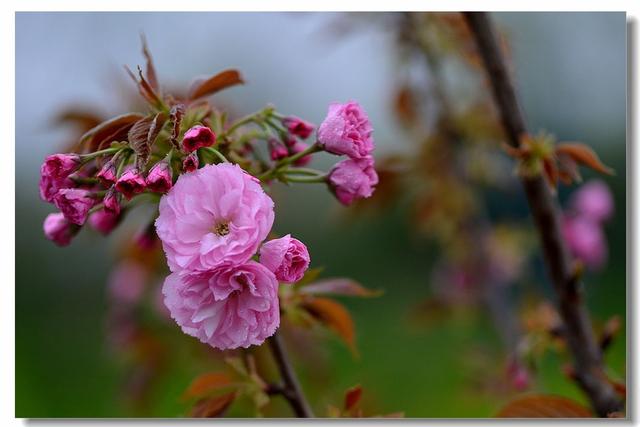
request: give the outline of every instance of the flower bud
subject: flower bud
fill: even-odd
[[[330,105],[327,116],[318,129],[318,141],[324,148],[328,152],[339,155],[346,155],[355,159],[362,158],[370,155],[374,148],[374,142],[372,136],[373,129],[369,119],[363,108],[356,101],[350,101],[344,104],[334,103]]]
[[[347,159],[340,162],[334,166],[329,175],[329,184],[339,201],[345,205],[349,205],[357,199],[366,198],[371,196],[378,181],[378,176],[374,168],[374,159],[370,156],[359,159]]]
[[[104,186],[108,187],[114,184],[117,180],[117,173],[116,166],[112,158],[106,162],[99,172],[97,173],[96,177],[100,179],[100,180]]]
[[[166,160],[162,160],[154,165],[147,175],[146,182],[147,188],[154,192],[161,193],[166,193],[172,188],[172,171],[170,165]]]
[[[62,213],[52,213],[47,216],[43,224],[44,233],[46,238],[52,241],[59,246],[67,246],[78,231],[78,227],[68,221]]]
[[[81,164],[81,160],[79,156],[75,154],[57,154],[46,157],[41,167],[41,173],[39,185],[40,193],[41,198],[48,202],[53,202],[55,196],[60,189],[67,188],[72,188],[74,185],[73,181],[68,178],[70,174],[76,170]]]
[[[299,118],[294,116],[289,116],[282,119],[282,123],[287,129],[291,134],[299,137],[305,139],[309,137],[313,131],[315,127],[314,125]]]
[[[279,281],[287,283],[295,283],[301,279],[308,268],[310,261],[310,257],[306,246],[301,242],[288,234],[281,238],[271,240],[263,244],[260,250],[259,262],[273,272]]]
[[[58,192],[54,198],[54,203],[62,213],[67,220],[74,224],[81,225],[85,223],[89,210],[95,205],[95,200],[91,192],[83,189],[63,189]]]
[[[103,200],[104,209],[116,216],[120,214],[120,204],[118,194],[113,186],[107,192]]]
[[[88,223],[92,228],[106,236],[117,226],[120,220],[120,216],[111,212],[105,208],[103,208],[95,212],[89,216]]]
[[[288,156],[289,154],[287,149],[281,142],[274,138],[270,138],[268,142],[269,149],[270,155],[271,160],[276,161],[280,160]]]
[[[312,154],[308,154],[293,162],[294,166],[302,167],[308,165],[312,160]],[[308,144],[298,141],[296,141],[295,145],[291,149],[293,154],[299,153],[305,150],[309,147]]]
[[[200,125],[196,125],[189,129],[185,134],[182,143],[182,147],[185,152],[190,153],[195,151],[199,148],[213,146],[216,141],[216,135],[210,128]]]
[[[194,152],[184,158],[182,165],[182,168],[183,172],[187,173],[188,172],[192,172],[198,169],[199,165],[199,160],[197,154]]]
[[[140,193],[144,191],[146,184],[144,177],[140,174],[137,168],[131,167],[118,179],[116,183],[115,188],[120,192],[129,200],[135,195]]]

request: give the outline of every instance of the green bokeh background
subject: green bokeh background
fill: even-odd
[[[385,290],[382,297],[362,300],[342,299],[355,320],[360,357],[354,358],[343,343],[330,334],[315,342],[317,353],[326,356],[328,375],[319,381],[314,368],[293,354],[294,362],[317,414],[323,415],[327,404],[340,404],[344,390],[358,383],[365,387],[364,404],[375,413],[403,411],[407,417],[487,417],[493,415],[508,396],[479,392],[472,386],[483,369],[502,362],[502,345],[486,314],[462,311],[428,326],[410,322],[408,311],[429,294],[429,267],[437,257],[434,246],[416,234],[407,220],[407,207],[400,204],[379,215],[348,220],[330,194],[321,188],[279,188],[274,193],[277,206],[275,232],[294,234],[310,247],[314,266],[325,266],[325,276],[351,276],[370,288]],[[85,230],[69,248],[57,249],[42,237],[41,224],[50,207],[38,201],[36,187],[39,158],[28,163],[18,156],[16,203],[16,417],[119,417],[137,415],[128,409],[120,387],[127,370],[105,345],[106,281],[117,242],[123,231],[106,240]],[[530,66],[535,56],[551,59],[564,51],[589,48],[585,44],[549,46],[536,35],[543,26],[575,28],[575,14],[511,14],[498,17],[516,37],[514,53],[523,103],[532,127],[549,129],[559,135],[587,141],[617,173],[606,180],[615,193],[616,215],[606,228],[610,246],[610,263],[603,272],[586,276],[586,300],[595,320],[600,323],[616,313],[626,319],[626,205],[625,124],[623,112],[596,125],[573,120],[571,127],[563,124],[538,98],[541,89],[536,84],[536,68]],[[175,346],[181,347],[154,389],[152,403],[146,416],[179,417],[188,409],[178,398],[194,376],[207,369],[206,363],[193,361],[194,339],[181,335],[170,325],[165,328]],[[562,395],[585,401],[579,389],[559,372],[564,360],[551,352],[542,361],[531,390]],[[599,47],[620,50],[624,54],[624,14],[606,14],[596,31],[617,31],[616,45]],[[606,355],[608,365],[618,376],[625,376],[625,330]],[[609,85],[624,96],[625,62],[615,64],[618,79],[590,82],[594,85]],[[549,294],[548,284],[543,280],[520,285],[522,290]],[[18,42],[35,17],[18,16]],[[513,218],[527,219],[525,200],[519,197]],[[267,415],[289,415],[287,406],[278,401]],[[28,105],[18,103],[18,130],[20,134],[20,118],[28,114]],[[619,96],[611,102],[624,112],[625,98]],[[47,153],[55,150],[55,140],[49,139]],[[52,25],[64,17],[49,15]],[[318,122],[322,113],[306,116]],[[35,58],[17,65],[34,65]],[[240,406],[230,415],[242,415]],[[388,148],[389,143],[378,139],[378,143]],[[131,231],[134,220],[124,226]],[[267,14],[260,19],[277,19]],[[583,91],[597,90],[588,85]],[[243,20],[241,13],[233,19]]]

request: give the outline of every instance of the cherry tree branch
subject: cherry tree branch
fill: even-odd
[[[605,375],[601,351],[596,342],[587,310],[582,300],[583,286],[575,270],[573,262],[562,237],[559,206],[544,178],[540,175],[533,177],[523,177],[522,181],[530,208],[539,234],[546,267],[557,297],[557,306],[564,325],[565,337],[573,357],[576,380],[588,397],[594,410],[600,417],[623,409],[623,402],[619,399]],[[484,66],[509,144],[514,147],[520,146],[520,137],[527,133],[525,124],[510,76],[496,38],[495,31],[487,14],[480,12],[466,12],[464,16],[471,30]]]
[[[313,418],[314,415],[305,397],[282,342],[282,341],[277,331],[269,340],[269,344],[285,386],[277,387],[277,392],[287,399],[298,418]]]

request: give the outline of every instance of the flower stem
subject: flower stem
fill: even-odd
[[[298,418],[313,418],[314,415],[305,397],[282,342],[277,331],[268,341],[275,361],[285,386],[281,388],[280,393],[286,398]]]
[[[306,149],[291,156],[285,158],[279,161],[269,170],[264,173],[258,177],[261,181],[265,181],[271,178],[279,172],[283,167],[288,165],[310,154],[317,152],[322,151],[322,147],[319,143],[314,143]]]
[[[229,161],[221,152],[216,149],[212,147],[205,147],[204,149],[216,156],[219,159],[223,162],[228,163],[229,163]]]
[[[557,304],[564,326],[564,336],[573,356],[576,381],[587,395],[596,413],[601,416],[622,410],[624,406],[605,376],[602,355],[595,339],[589,315],[582,298],[583,288],[562,235],[561,228],[560,208],[547,183],[541,175],[521,178],[539,236],[546,267],[557,296]],[[493,25],[486,13],[468,13],[464,15],[482,60],[509,144],[514,147],[519,147],[521,136],[528,134],[509,72],[498,43]]]
[[[326,175],[308,176],[292,176],[288,175],[281,178],[284,182],[305,183],[322,183],[326,182]]]

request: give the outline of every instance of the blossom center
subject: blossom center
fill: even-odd
[[[218,222],[213,226],[212,231],[219,236],[224,236],[228,235],[230,231],[229,228],[229,223],[227,222]]]

